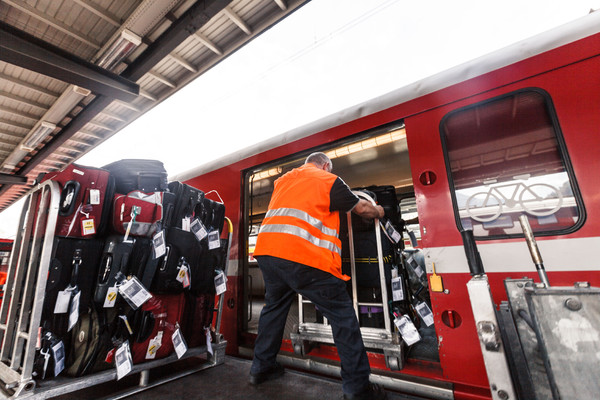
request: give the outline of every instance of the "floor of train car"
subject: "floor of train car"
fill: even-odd
[[[178,399],[194,400],[199,399],[225,399],[232,400],[243,399],[247,400],[286,399],[302,400],[325,399],[342,399],[342,388],[340,380],[313,375],[288,369],[282,378],[266,382],[258,386],[249,385],[248,376],[251,364],[250,360],[226,356],[223,364],[203,370],[187,376],[140,392],[126,397],[133,400]],[[58,400],[92,399],[104,399],[121,398],[119,392],[137,384],[139,379],[137,375],[126,377],[117,382],[110,382],[83,390],[54,398]],[[151,371],[151,380],[160,379],[161,375],[173,373],[177,369],[183,370],[193,364],[194,360],[187,359],[177,363],[164,366]],[[389,400],[419,400],[424,398],[409,396],[387,391]]]
[[[437,342],[435,330],[433,326],[428,328],[423,326],[418,329],[421,336],[421,341],[410,347],[409,354],[410,358],[435,362],[439,362],[439,355],[437,346]],[[248,332],[256,334],[258,330],[258,322],[261,310],[264,304],[264,299],[258,298],[254,298],[251,305],[252,312],[250,321],[248,323]],[[286,323],[284,334],[284,339],[290,339],[290,334],[293,330],[295,325],[299,322],[298,302],[294,302],[291,307]],[[315,322],[315,311],[313,307],[305,305],[304,310],[305,315],[303,319],[307,322]]]

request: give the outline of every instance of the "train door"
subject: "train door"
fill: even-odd
[[[411,344],[407,353],[410,360],[439,363],[438,347],[431,311],[428,283],[423,256],[419,247],[421,234],[420,229],[405,130],[403,121],[362,132],[332,144],[322,146],[303,153],[292,154],[277,161],[258,166],[246,172],[244,181],[245,199],[245,236],[248,252],[244,260],[245,288],[245,337],[250,338],[257,333],[258,321],[264,298],[264,284],[257,264],[252,255],[253,246],[272,193],[274,181],[284,173],[303,164],[306,157],[311,151],[322,151],[329,156],[333,164],[333,172],[344,180],[350,188],[374,193],[385,191],[393,194],[393,202],[386,206],[394,209],[399,220],[396,225],[404,239],[392,244],[391,238],[382,235],[384,242],[383,247],[387,249],[386,268],[390,269],[389,293],[390,311],[408,315],[418,331],[420,339]],[[359,295],[376,297],[378,294],[371,285],[365,283],[377,260],[356,256],[361,259],[357,266]],[[382,325],[382,310],[376,307],[360,307],[359,320],[362,327],[378,327]],[[289,314],[284,339],[290,339],[290,333],[298,323],[298,306],[295,302]],[[320,321],[320,315],[307,304],[302,311],[304,320]],[[392,298],[391,281],[402,281],[403,297]],[[346,250],[342,248],[343,267],[348,263]],[[344,221],[342,221],[340,235],[344,244]],[[355,246],[367,246],[355,241]]]

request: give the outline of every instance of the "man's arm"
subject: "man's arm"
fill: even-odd
[[[369,201],[364,199],[360,199],[358,203],[353,207],[352,212],[364,218],[370,219],[379,218],[383,218],[384,214],[384,210],[382,206],[378,205],[374,205]]]

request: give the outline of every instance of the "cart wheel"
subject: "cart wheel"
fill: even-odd
[[[304,346],[300,343],[296,343],[293,345],[294,353],[297,355],[304,356]]]
[[[397,371],[401,369],[399,363],[400,365],[398,357],[392,356],[388,356],[386,359],[386,363],[389,369],[393,371]]]

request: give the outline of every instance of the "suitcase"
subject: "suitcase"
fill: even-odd
[[[360,327],[384,328],[385,324],[383,313],[383,307],[373,306],[359,306],[359,317]]]
[[[130,340],[132,358],[134,364],[136,364],[155,359],[165,358],[174,352],[174,348],[172,340],[172,336],[178,325],[182,323],[184,317],[185,297],[183,293],[178,294],[164,295],[155,295],[143,305],[140,309],[135,312],[136,316],[133,318],[136,334]],[[153,355],[148,354],[156,349],[157,343],[161,344]]]
[[[102,254],[103,242],[97,239],[87,239],[55,238],[49,269],[42,315],[42,325],[60,337],[66,334],[68,322],[68,312],[63,314],[54,314],[54,309],[59,292],[65,289],[70,285],[77,285],[80,291],[80,312],[86,312],[93,296],[96,277],[98,273],[99,263]]]
[[[169,191],[175,194],[176,198],[175,206],[171,217],[169,226],[180,228],[182,228],[182,220],[187,217],[191,219],[198,214],[202,213],[203,202],[204,198],[204,192],[191,186],[180,182],[175,181],[168,184]]]
[[[161,222],[163,218],[163,204],[162,206],[163,192],[144,193],[140,191],[133,191],[127,194],[116,194],[113,201],[112,224],[114,232],[124,235],[128,234],[134,236],[152,236],[155,232],[161,228]]]
[[[353,232],[354,240],[354,248],[356,272],[357,286],[362,287],[380,287],[380,281],[378,255],[375,232],[371,231],[363,232]],[[381,235],[382,251],[386,281],[389,287],[391,280],[391,272],[395,257],[394,250],[391,242],[383,235]],[[347,237],[342,240],[342,270],[344,274],[350,275],[350,263],[348,243]]]
[[[162,201],[163,207],[163,218],[158,229],[166,229],[174,225],[174,221],[175,221],[174,217],[177,198],[176,194],[169,191],[163,193],[163,197]]]
[[[110,175],[109,171],[103,169],[81,166],[74,163],[59,172],[52,172],[44,175],[41,181],[53,180],[59,183],[61,191],[60,202],[56,228],[56,236],[69,237],[88,238],[103,234],[109,221],[110,209],[115,187],[114,179]]]
[[[193,233],[177,228],[169,228],[166,232],[166,254],[160,257],[158,261],[158,265],[150,288],[153,293],[175,293],[182,292],[184,289],[182,282],[176,280],[180,267],[184,261],[190,270],[191,286],[194,287],[194,282],[201,282],[201,261],[205,254],[206,244],[206,238],[200,242]]]
[[[146,192],[166,191],[168,187],[167,184],[167,173],[162,162],[156,160],[136,159],[126,159],[117,161],[101,167],[111,172],[115,180],[115,189],[117,193],[125,194],[135,190]]]
[[[386,219],[387,217],[397,230],[401,231],[402,225],[400,219],[401,218],[398,198],[397,197],[395,187],[392,185],[386,185],[378,186],[373,185],[361,189],[372,192],[376,197],[376,202],[384,208]]]
[[[117,274],[120,272],[126,276],[129,272],[129,260],[137,239],[129,238],[126,242],[121,235],[112,235],[107,238],[101,256],[100,266],[96,275],[97,279],[94,295],[94,302],[98,308],[102,308],[104,304],[107,295],[108,289],[115,286]]]
[[[225,213],[225,205],[222,203],[216,202],[212,200],[205,197],[202,202],[202,207],[196,215],[202,222],[208,232],[212,229],[218,230],[219,234],[222,232],[224,223]]]
[[[204,328],[211,326],[214,313],[214,303],[215,297],[214,293],[208,293],[195,295],[191,293],[186,293],[186,298],[185,319],[182,325],[182,332],[189,348],[202,346],[206,344],[206,334]]]

